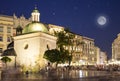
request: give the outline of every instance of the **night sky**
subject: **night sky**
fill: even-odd
[[[35,6],[36,5],[41,14],[40,19],[41,22],[51,24],[57,25],[69,28],[71,31],[77,34],[78,34],[92,38],[95,40],[95,45],[101,48],[101,50],[107,52],[108,56],[111,57],[111,47],[112,43],[117,36],[118,33],[120,33],[120,0],[0,0],[0,14],[8,15],[12,16],[14,12],[19,18],[22,14],[27,18],[31,17],[31,13]],[[102,17],[106,18],[99,21],[101,23],[106,23],[104,24],[98,24],[98,22],[97,21],[100,16],[104,16]]]

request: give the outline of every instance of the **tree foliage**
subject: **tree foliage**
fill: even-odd
[[[69,62],[69,65],[72,59],[72,55],[69,49],[66,49],[66,47],[70,48],[70,46],[73,46],[73,42],[72,41],[74,38],[75,37],[73,33],[72,33],[67,29],[63,30],[65,31],[55,32],[55,36],[57,37],[57,43],[56,41],[57,47],[57,49],[55,49],[49,50],[49,49],[45,51],[44,56],[44,58],[53,63],[57,62],[55,63],[59,64],[57,63],[63,63],[67,61]]]
[[[61,60],[65,62],[66,61],[70,62],[69,63],[69,65],[72,60],[72,55],[73,51],[72,53],[73,50],[70,51],[70,48],[73,47],[74,43],[73,44],[73,40],[75,36],[73,33],[71,33],[69,29],[65,29],[64,31],[56,32],[55,33],[56,37],[57,35],[57,44],[56,42],[57,46],[58,50],[59,48],[60,53],[62,53],[64,58]],[[68,49],[66,49],[67,46]]]
[[[61,53],[60,51],[56,49],[51,49],[53,50],[46,50],[44,54],[44,58],[46,59],[52,63],[56,63],[56,64],[60,63],[64,63],[64,62],[69,60],[69,54],[68,50],[63,50]]]
[[[1,59],[4,63],[11,62],[11,58],[10,58],[6,56],[4,57],[1,58]]]
[[[6,69],[7,67],[7,63],[12,61],[11,58],[10,58],[6,56],[4,57],[2,57],[1,59],[6,65]]]
[[[57,62],[58,64],[60,61],[60,54],[59,50],[55,49],[51,49],[53,50],[46,50],[44,54],[44,58],[53,63]]]
[[[66,46],[69,46],[73,44],[72,41],[73,38],[75,37],[74,34],[73,34],[68,30],[70,29],[65,29],[64,31],[56,32],[55,33],[55,34],[57,38],[57,43],[56,43],[58,47],[58,48],[63,49],[65,45]]]

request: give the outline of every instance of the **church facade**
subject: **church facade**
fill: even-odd
[[[55,49],[56,47],[56,37],[55,37],[50,34],[49,35],[48,29],[44,24],[39,22],[39,17],[40,19],[39,15],[40,15],[39,11],[35,8],[32,13],[31,16],[32,14],[32,22],[28,24],[23,28],[22,33],[23,34],[14,37],[14,48],[16,52],[17,56],[16,58],[16,62],[17,66],[21,66],[22,70],[38,70],[42,68],[46,68],[44,67],[46,66],[48,62],[43,58],[44,52],[48,49]]]
[[[16,52],[17,56],[16,58],[16,62],[17,66],[21,66],[23,70],[38,70],[42,68],[46,68],[44,67],[46,66],[48,62],[43,58],[44,53],[48,48],[49,47],[51,49],[55,49],[56,47],[56,38],[53,36],[40,32],[35,32],[37,33],[32,33],[18,36],[14,37],[14,48]]]

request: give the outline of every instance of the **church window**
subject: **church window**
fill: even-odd
[[[28,49],[28,44],[25,44],[24,49]]]

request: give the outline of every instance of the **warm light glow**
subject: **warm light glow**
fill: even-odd
[[[38,21],[39,23],[39,19],[40,13],[36,12],[33,12],[32,15],[32,21]]]
[[[39,24],[35,24],[34,27],[32,27],[32,29],[33,31],[41,31],[42,30],[42,27],[41,28]],[[42,26],[42,25],[41,25]]]
[[[54,34],[54,32],[59,32],[63,30],[60,28],[50,28],[49,32],[50,30],[50,34]]]
[[[83,73],[81,69],[79,72],[79,77],[83,77]]]
[[[41,32],[37,32],[35,33],[27,34],[20,36],[14,37],[15,43],[14,42],[15,46],[16,47],[14,47],[17,54],[17,58],[16,58],[17,60],[16,61],[19,66],[24,67],[26,68],[24,70],[22,69],[23,71],[28,70],[32,70],[33,71],[35,69],[39,70],[43,68],[45,68],[46,64],[46,61],[43,57],[44,52],[47,50],[47,46],[49,43],[50,49],[55,49],[56,47],[56,38],[51,36],[49,36]]]

